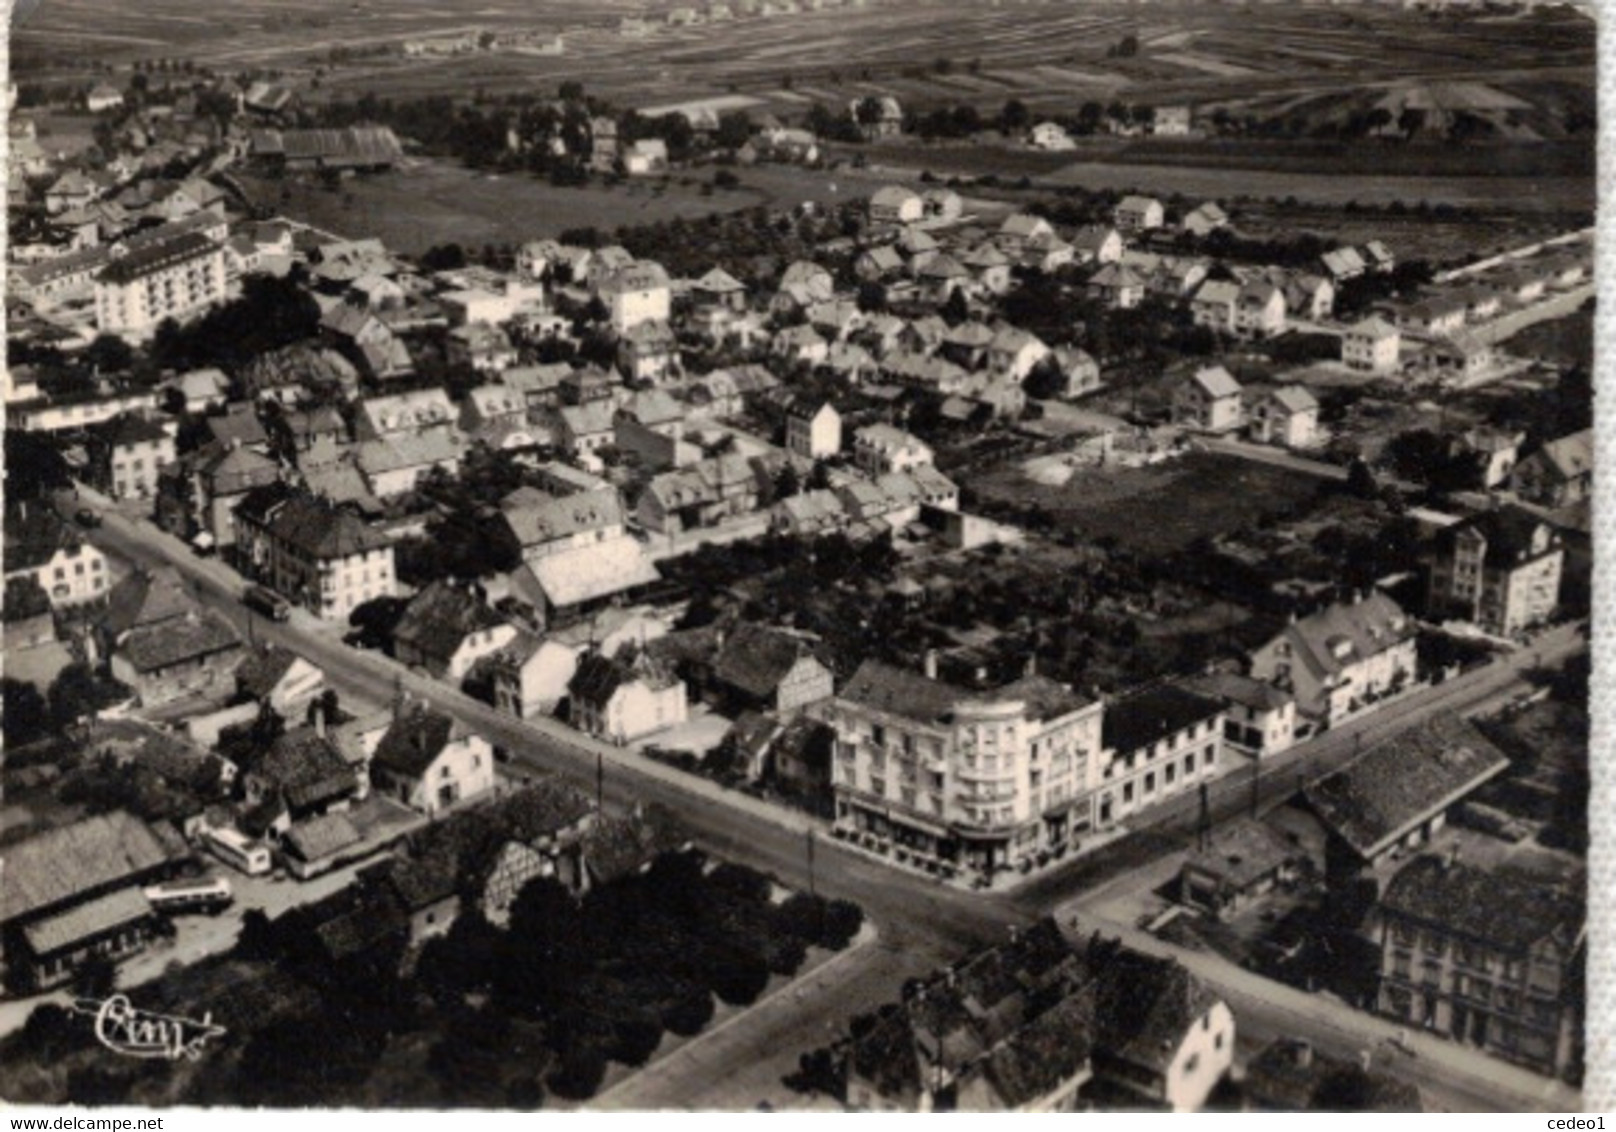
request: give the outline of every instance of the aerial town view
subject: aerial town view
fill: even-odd
[[[0,1095],[9,1105],[595,1111],[1578,1112],[1616,1103],[1607,1046],[1590,1040],[1590,803],[1596,22],[1585,6],[1528,0],[483,0],[474,4],[41,0],[11,26],[6,94],[3,774],[0,778]]]

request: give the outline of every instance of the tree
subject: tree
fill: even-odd
[[[15,749],[33,743],[49,734],[50,718],[46,700],[33,684],[6,677],[0,684],[3,695],[3,713],[0,717],[0,732],[8,749]]]
[[[434,246],[421,255],[420,266],[423,272],[434,272],[464,268],[468,262],[464,248],[458,243],[451,242]]]
[[[1140,45],[1137,34],[1130,34],[1123,37],[1116,46],[1115,51],[1117,57],[1124,58],[1134,57],[1139,53]]]
[[[87,664],[80,662],[69,665],[61,671],[51,685],[48,694],[52,724],[59,730],[63,730],[81,719],[129,698],[130,688],[111,678],[97,673]]]
[[[73,480],[67,464],[59,450],[42,434],[8,427],[4,434],[5,487],[8,503],[12,500],[37,500],[45,498],[52,492],[71,489]]]
[[[749,141],[755,130],[755,126],[749,113],[743,109],[724,113],[719,117],[715,140],[716,144],[722,149],[739,149]]]
[[[350,615],[349,624],[355,631],[348,637],[352,642],[366,648],[385,650],[391,648],[392,634],[408,603],[405,599],[387,596],[370,600],[354,608]]]
[[[1018,99],[1010,98],[1004,105],[999,116],[999,130],[1007,135],[1019,132],[1027,128],[1030,121],[1030,113],[1025,103]]]
[[[1379,489],[1375,476],[1366,461],[1360,457],[1354,459],[1349,467],[1346,489],[1348,493],[1360,499],[1371,500],[1378,498]]]
[[[604,1077],[606,1069],[606,1059],[598,1049],[585,1045],[573,1045],[564,1051],[556,1067],[547,1078],[546,1083],[550,1091],[561,1097],[572,1100],[586,1100],[594,1096]]]
[[[968,302],[962,289],[954,288],[950,293],[940,312],[942,318],[952,327],[956,327],[969,319],[970,314]]]
[[[128,343],[116,335],[100,333],[85,350],[82,359],[96,371],[102,373],[120,373],[128,371],[134,364],[135,352]]]

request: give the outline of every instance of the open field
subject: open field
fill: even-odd
[[[1195,453],[1165,464],[1138,469],[1080,470],[1061,486],[1033,483],[1018,463],[973,480],[972,485],[982,496],[1044,507],[1054,516],[1057,527],[1093,540],[1112,538],[1123,547],[1145,555],[1163,555],[1182,549],[1201,537],[1246,527],[1258,519],[1250,501],[1260,499],[1265,510],[1282,511],[1313,496],[1319,487],[1317,478],[1282,468],[1215,454]]]
[[[1503,348],[1516,356],[1541,358],[1562,366],[1574,365],[1592,370],[1594,350],[1594,310],[1590,303],[1567,317],[1535,324],[1504,342]]]
[[[831,208],[850,198],[866,197],[883,182],[879,174],[845,169],[831,172],[780,165],[735,170],[741,181],[738,189],[703,191],[716,169],[695,169],[668,177],[636,178],[612,188],[598,180],[583,188],[562,188],[526,174],[488,175],[446,161],[414,160],[392,173],[352,178],[334,192],[308,180],[239,176],[256,202],[288,217],[344,237],[377,237],[402,254],[417,255],[434,245],[453,242],[468,246],[511,243],[556,236],[571,228],[595,227],[605,231],[678,218],[691,219],[756,207],[793,208],[809,203]]]
[[[1073,112],[1082,100],[1118,95],[1130,101],[1182,101],[1263,116],[1304,99],[1310,124],[1407,90],[1433,105],[1462,106],[1486,115],[1517,114],[1542,136],[1556,136],[1553,119],[1571,102],[1592,106],[1594,43],[1592,24],[1582,16],[1549,13],[1526,20],[1458,20],[1390,10],[1347,12],[1278,7],[1254,14],[1220,7],[1165,6],[1147,11],[1118,4],[1073,5],[1047,0],[1000,6],[953,0],[925,4],[872,0],[865,6],[684,28],[658,27],[644,38],[624,37],[616,29],[622,15],[661,15],[629,0],[454,4],[358,0],[337,7],[304,0],[255,0],[203,12],[183,0],[129,6],[113,0],[51,0],[16,30],[14,63],[22,74],[91,57],[118,62],[179,54],[222,68],[273,67],[294,75],[328,63],[328,49],[387,49],[415,37],[477,29],[562,32],[567,46],[559,58],[495,52],[444,59],[363,58],[328,68],[316,97],[372,90],[381,95],[527,91],[575,78],[622,104],[645,107],[742,93],[790,109],[803,94],[833,103],[871,93],[893,94],[913,107],[965,101],[993,110],[1014,95],[1039,112]],[[1131,58],[1107,55],[1129,33],[1145,45]]]

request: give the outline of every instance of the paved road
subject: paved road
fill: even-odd
[[[551,720],[519,721],[377,655],[342,646],[335,627],[319,625],[300,611],[289,624],[253,621],[255,635],[296,649],[324,668],[331,683],[343,692],[385,702],[399,686],[510,749],[521,763],[560,774],[587,789],[595,789],[597,766],[605,769],[603,799],[611,807],[638,800],[663,803],[680,812],[699,844],[777,875],[786,883],[857,901],[880,927],[881,941],[866,962],[849,962],[820,994],[749,1013],[727,1030],[723,1051],[701,1074],[664,1072],[649,1079],[634,1099],[654,1107],[739,1106],[748,1095],[773,1095],[798,1054],[822,1043],[848,1014],[896,997],[904,979],[933,969],[973,947],[1001,938],[1008,924],[1030,922],[1084,893],[1177,848],[1194,824],[1198,800],[1192,795],[1158,808],[1148,828],[1024,884],[1011,895],[965,892],[888,867],[827,839],[817,839],[813,878],[808,875],[807,836],[823,824],[797,812],[733,792],[626,751],[590,740]],[[1437,708],[1474,712],[1516,694],[1521,670],[1538,662],[1551,663],[1585,646],[1577,629],[1559,628],[1535,648],[1416,693],[1283,755],[1263,768],[1260,805],[1273,805],[1296,787],[1297,775],[1317,776],[1352,757],[1356,749]],[[180,542],[150,526],[109,513],[94,541],[138,564],[172,563],[196,584],[199,598],[244,626],[250,617],[238,602],[241,580],[218,561],[195,558]],[[1268,999],[1282,989],[1266,983],[1241,992],[1231,1004],[1253,1032],[1288,1032],[1295,1019]],[[1214,812],[1220,819],[1249,806],[1250,782],[1242,771],[1211,790]],[[1520,1091],[1462,1082],[1457,1090],[1483,1109],[1522,1107]],[[1417,1073],[1453,1089],[1451,1069],[1441,1058],[1419,1062]],[[1380,1024],[1369,1016],[1346,1011],[1363,1025]]]

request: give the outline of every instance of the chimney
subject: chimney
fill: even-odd
[[[1297,1068],[1308,1069],[1312,1067],[1314,1058],[1314,1052],[1310,1042],[1304,1041],[1297,1041],[1294,1046],[1294,1063]]]
[[[1366,1074],[1370,1072],[1372,1068],[1373,1054],[1371,1050],[1366,1048],[1359,1051],[1359,1064],[1362,1071]]]
[[[1460,856],[1460,845],[1456,842],[1449,846],[1444,856],[1443,867],[1444,871],[1448,871],[1454,868],[1458,863]]]
[[[924,656],[924,674],[927,679],[937,680],[937,654],[935,649],[928,649]]]
[[[316,703],[313,721],[316,735],[323,740],[326,736],[326,720],[323,704]]]
[[[1031,652],[1027,658],[1024,667],[1024,675],[1030,677],[1037,674],[1037,659],[1036,652]]]

